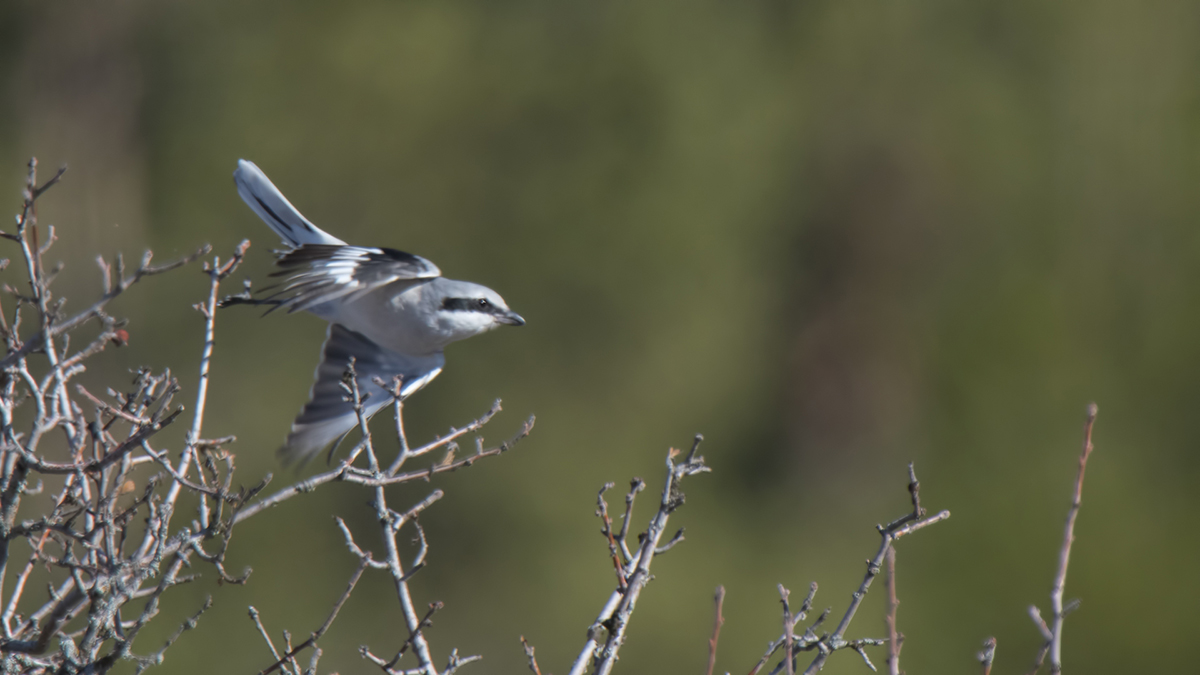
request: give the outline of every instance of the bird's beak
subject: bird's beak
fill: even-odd
[[[526,322],[520,315],[510,310],[506,310],[505,313],[497,316],[497,321],[504,324],[516,326],[523,326]]]

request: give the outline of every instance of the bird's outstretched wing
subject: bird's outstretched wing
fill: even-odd
[[[406,398],[427,384],[441,372],[443,360],[440,352],[430,357],[409,357],[383,348],[362,335],[331,322],[322,351],[322,359],[315,373],[316,380],[310,393],[310,399],[295,420],[284,446],[278,451],[286,463],[307,461],[322,449],[342,437],[358,425],[358,418],[341,384],[352,357],[360,393],[364,398],[364,413],[369,417],[393,401],[392,394],[374,381],[378,378],[389,386],[396,376],[402,376],[401,398]]]
[[[334,300],[349,302],[368,292],[399,280],[411,280],[435,278],[441,275],[439,268],[431,262],[419,256],[392,249],[326,245],[305,245],[281,256],[276,264],[283,269],[271,276],[291,275],[270,299],[292,312],[309,309],[317,305]]]
[[[289,247],[298,247],[310,244],[341,245],[345,242],[325,232],[306,219],[284,196],[255,164],[246,160],[239,160],[238,166],[233,175],[238,192],[247,205],[274,231],[278,234]]]

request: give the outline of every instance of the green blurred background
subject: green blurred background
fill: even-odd
[[[747,672],[779,629],[776,582],[800,592],[814,579],[839,617],[878,542],[873,526],[906,511],[905,464],[915,459],[927,507],[953,511],[952,520],[901,542],[898,553],[904,668],[910,673],[973,672],[981,639],[998,636],[997,674],[1025,672],[1040,642],[1024,608],[1046,603],[1089,400],[1101,409],[1066,595],[1084,600],[1067,625],[1064,659],[1070,672],[1183,672],[1194,667],[1196,537],[1200,363],[1200,4],[1168,2],[712,2],[191,2],[0,2],[0,185],[15,210],[26,157],[72,168],[40,210],[64,238],[51,255],[68,263],[58,285],[77,309],[99,292],[93,256],[153,248],[161,261],[209,242],[225,255],[245,236],[254,242],[243,274],[265,284],[277,240],[239,200],[229,177],[239,156],[255,160],[310,219],[348,241],[397,247],[434,259],[448,275],[494,286],[530,323],[450,347],[446,372],[407,406],[410,437],[426,439],[505,400],[486,438],[503,440],[532,412],[538,428],[514,453],[435,481],[448,495],[427,513],[431,565],[414,580],[418,603],[447,602],[428,634],[441,661],[451,647],[486,658],[470,672],[525,672],[519,634],[536,645],[544,672],[565,673],[614,580],[593,512],[596,488],[640,474],[658,489],[665,450],[703,431],[712,475],[689,480],[685,542],[657,562],[617,668],[624,673],[703,673],[714,586],[728,587],[718,669]],[[217,604],[168,654],[163,673],[255,672],[270,661],[245,612],[254,603],[271,631],[305,635],[320,623],[354,566],[329,515],[343,515],[374,546],[365,494],[341,485],[293,501],[242,526],[229,553],[231,569],[255,568],[246,587],[216,587],[211,578],[168,595],[168,618],[140,643],[146,653],[211,591]],[[240,480],[250,485],[269,470],[288,481],[272,454],[306,395],[324,329],[319,319],[235,310],[220,314],[208,435],[236,434]],[[106,353],[87,382],[123,381],[134,365],[172,366],[189,391],[195,384],[205,278],[190,270],[131,291],[114,309],[131,319],[132,348]],[[372,572],[324,641],[323,671],[374,672],[355,652],[364,642],[385,654],[405,637],[389,580]],[[850,635],[883,635],[882,592],[871,594]],[[826,673],[863,673],[864,665],[852,653],[832,659]],[[395,489],[396,504],[417,502],[428,486]]]

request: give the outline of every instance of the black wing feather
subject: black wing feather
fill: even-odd
[[[354,360],[359,390],[364,398],[364,412],[369,417],[393,400],[390,391],[376,383],[377,378],[389,387],[395,375],[403,378],[401,396],[406,397],[423,387],[441,371],[440,365],[414,360],[381,347],[366,337],[341,325],[331,323],[322,350],[322,359],[317,368],[309,400],[295,420],[286,443],[279,451],[286,461],[305,461],[358,425],[358,418],[341,385],[350,360]]]

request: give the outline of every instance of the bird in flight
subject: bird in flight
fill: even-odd
[[[401,399],[408,397],[432,381],[443,369],[445,346],[504,325],[524,326],[525,322],[495,291],[476,283],[446,279],[435,264],[419,256],[390,248],[353,246],[327,233],[305,218],[252,161],[240,160],[233,176],[240,197],[288,246],[275,263],[282,269],[275,276],[288,276],[271,297],[250,302],[286,308],[288,312],[308,311],[330,322],[309,400],[293,423],[284,445],[278,450],[285,462],[304,462],[358,425],[358,417],[340,385],[353,356],[358,386],[365,398],[364,411],[369,417],[393,400],[391,392],[377,384],[377,379],[389,387],[396,376],[401,377]]]

